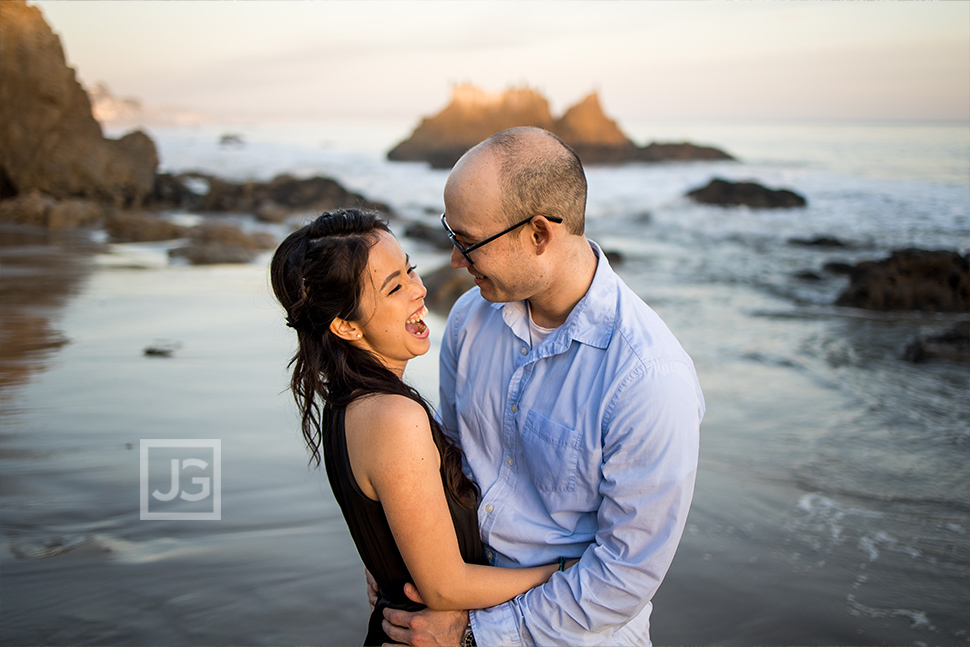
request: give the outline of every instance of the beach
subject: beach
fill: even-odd
[[[589,168],[588,236],[622,257],[615,270],[666,321],[695,361],[707,404],[695,498],[680,549],[654,603],[651,640],[657,645],[970,645],[970,430],[970,368],[957,363],[905,363],[901,352],[914,337],[939,332],[970,315],[881,314],[831,306],[846,279],[821,272],[828,261],[856,262],[909,246],[966,250],[970,244],[970,195],[965,165],[970,142],[966,126],[925,129],[904,125],[890,127],[712,127],[693,131],[702,141],[723,146],[743,161]],[[166,243],[111,244],[97,236],[52,234],[22,227],[0,230],[0,283],[3,323],[0,408],[0,563],[3,573],[0,644],[208,645],[361,644],[368,612],[362,568],[322,470],[310,467],[287,384],[294,339],[269,291],[267,252],[251,264],[194,266],[169,261]],[[220,148],[216,129],[155,131],[165,171],[203,170],[236,179],[321,174],[396,209],[392,228],[422,273],[447,264],[448,253],[404,235],[410,221],[434,223],[446,174],[415,163],[391,164],[380,155],[391,130],[347,128],[345,140],[316,131],[256,126],[243,133],[245,146]],[[220,441],[220,519],[145,519],[141,479],[144,440]],[[756,180],[807,194],[809,207],[770,213],[692,205],[682,194],[716,176]],[[405,377],[433,402],[437,400],[437,356],[444,318],[431,315],[432,351],[411,363]],[[836,250],[791,245],[790,238],[833,235],[852,245]],[[173,349],[169,357],[144,354],[151,345]],[[805,269],[820,273],[820,281],[796,278]],[[909,156],[884,154],[906,144]]]

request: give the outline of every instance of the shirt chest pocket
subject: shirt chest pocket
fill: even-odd
[[[573,492],[576,487],[578,465],[580,453],[580,434],[576,431],[550,420],[533,410],[528,413],[521,437],[524,461],[532,481],[540,492]]]

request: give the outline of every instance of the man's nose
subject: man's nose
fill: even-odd
[[[456,269],[467,267],[471,265],[468,260],[457,248],[453,247],[450,262],[452,267]]]

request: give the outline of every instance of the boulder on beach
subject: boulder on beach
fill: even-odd
[[[888,258],[877,261],[865,261],[852,266],[849,272],[850,284],[838,297],[835,305],[881,311],[909,311],[970,313],[970,258],[955,251],[911,249],[894,250]]]
[[[698,203],[726,206],[746,206],[756,209],[767,209],[804,207],[807,203],[806,199],[795,192],[785,189],[771,189],[754,182],[733,182],[718,178],[714,178],[705,186],[689,191],[686,195]]]
[[[109,215],[105,222],[105,229],[113,242],[147,242],[171,240],[188,236],[189,228],[177,224],[152,214],[140,212],[117,212]]]
[[[433,168],[450,169],[467,150],[495,133],[517,126],[531,126],[545,129],[555,134],[576,151],[584,164],[617,164],[635,161],[661,162],[722,159],[731,161],[731,156],[717,149],[685,143],[675,144],[654,144],[644,147],[638,147],[604,111],[597,93],[591,93],[557,119],[553,117],[547,98],[531,88],[514,88],[496,94],[470,85],[457,85],[452,88],[451,102],[436,115],[424,118],[410,136],[388,152],[387,157],[393,161],[422,161],[430,163]]]
[[[103,220],[106,209],[101,203],[79,198],[71,198],[60,201],[38,190],[31,191],[0,202],[0,222],[46,228],[51,230],[99,226]]]
[[[465,269],[455,269],[449,265],[445,265],[427,274],[422,274],[422,280],[427,290],[425,301],[428,308],[433,312],[442,316],[447,316],[454,304],[460,296],[475,286],[474,279]]]
[[[187,259],[192,265],[200,265],[230,263],[249,263],[261,252],[275,247],[276,241],[274,237],[264,232],[247,233],[234,223],[218,221],[209,221],[192,228],[188,231],[189,239],[188,245],[170,250],[170,257]]]
[[[158,160],[154,142],[142,132],[136,131],[116,140],[106,139],[93,115],[89,97],[76,79],[74,70],[67,66],[60,40],[47,24],[40,10],[20,0],[0,1],[0,199],[38,191],[56,199],[83,198],[119,206],[138,205],[151,192]]]
[[[439,250],[449,251],[454,247],[443,228],[439,224],[433,225],[421,222],[411,222],[405,227],[404,234],[408,238],[424,242]]]

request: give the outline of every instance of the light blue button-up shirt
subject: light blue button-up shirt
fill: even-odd
[[[692,361],[658,315],[618,278],[595,243],[590,242],[599,259],[591,288],[562,324],[541,343],[531,347],[525,302],[489,304],[475,288],[458,300],[449,317],[441,351],[440,404],[443,426],[459,437],[470,473],[480,487],[479,522],[489,561],[496,566],[531,566],[582,556],[581,562],[508,603],[469,613],[478,645],[648,645],[651,601],[672,560],[683,531],[693,491],[697,465],[700,423],[706,408]]]

